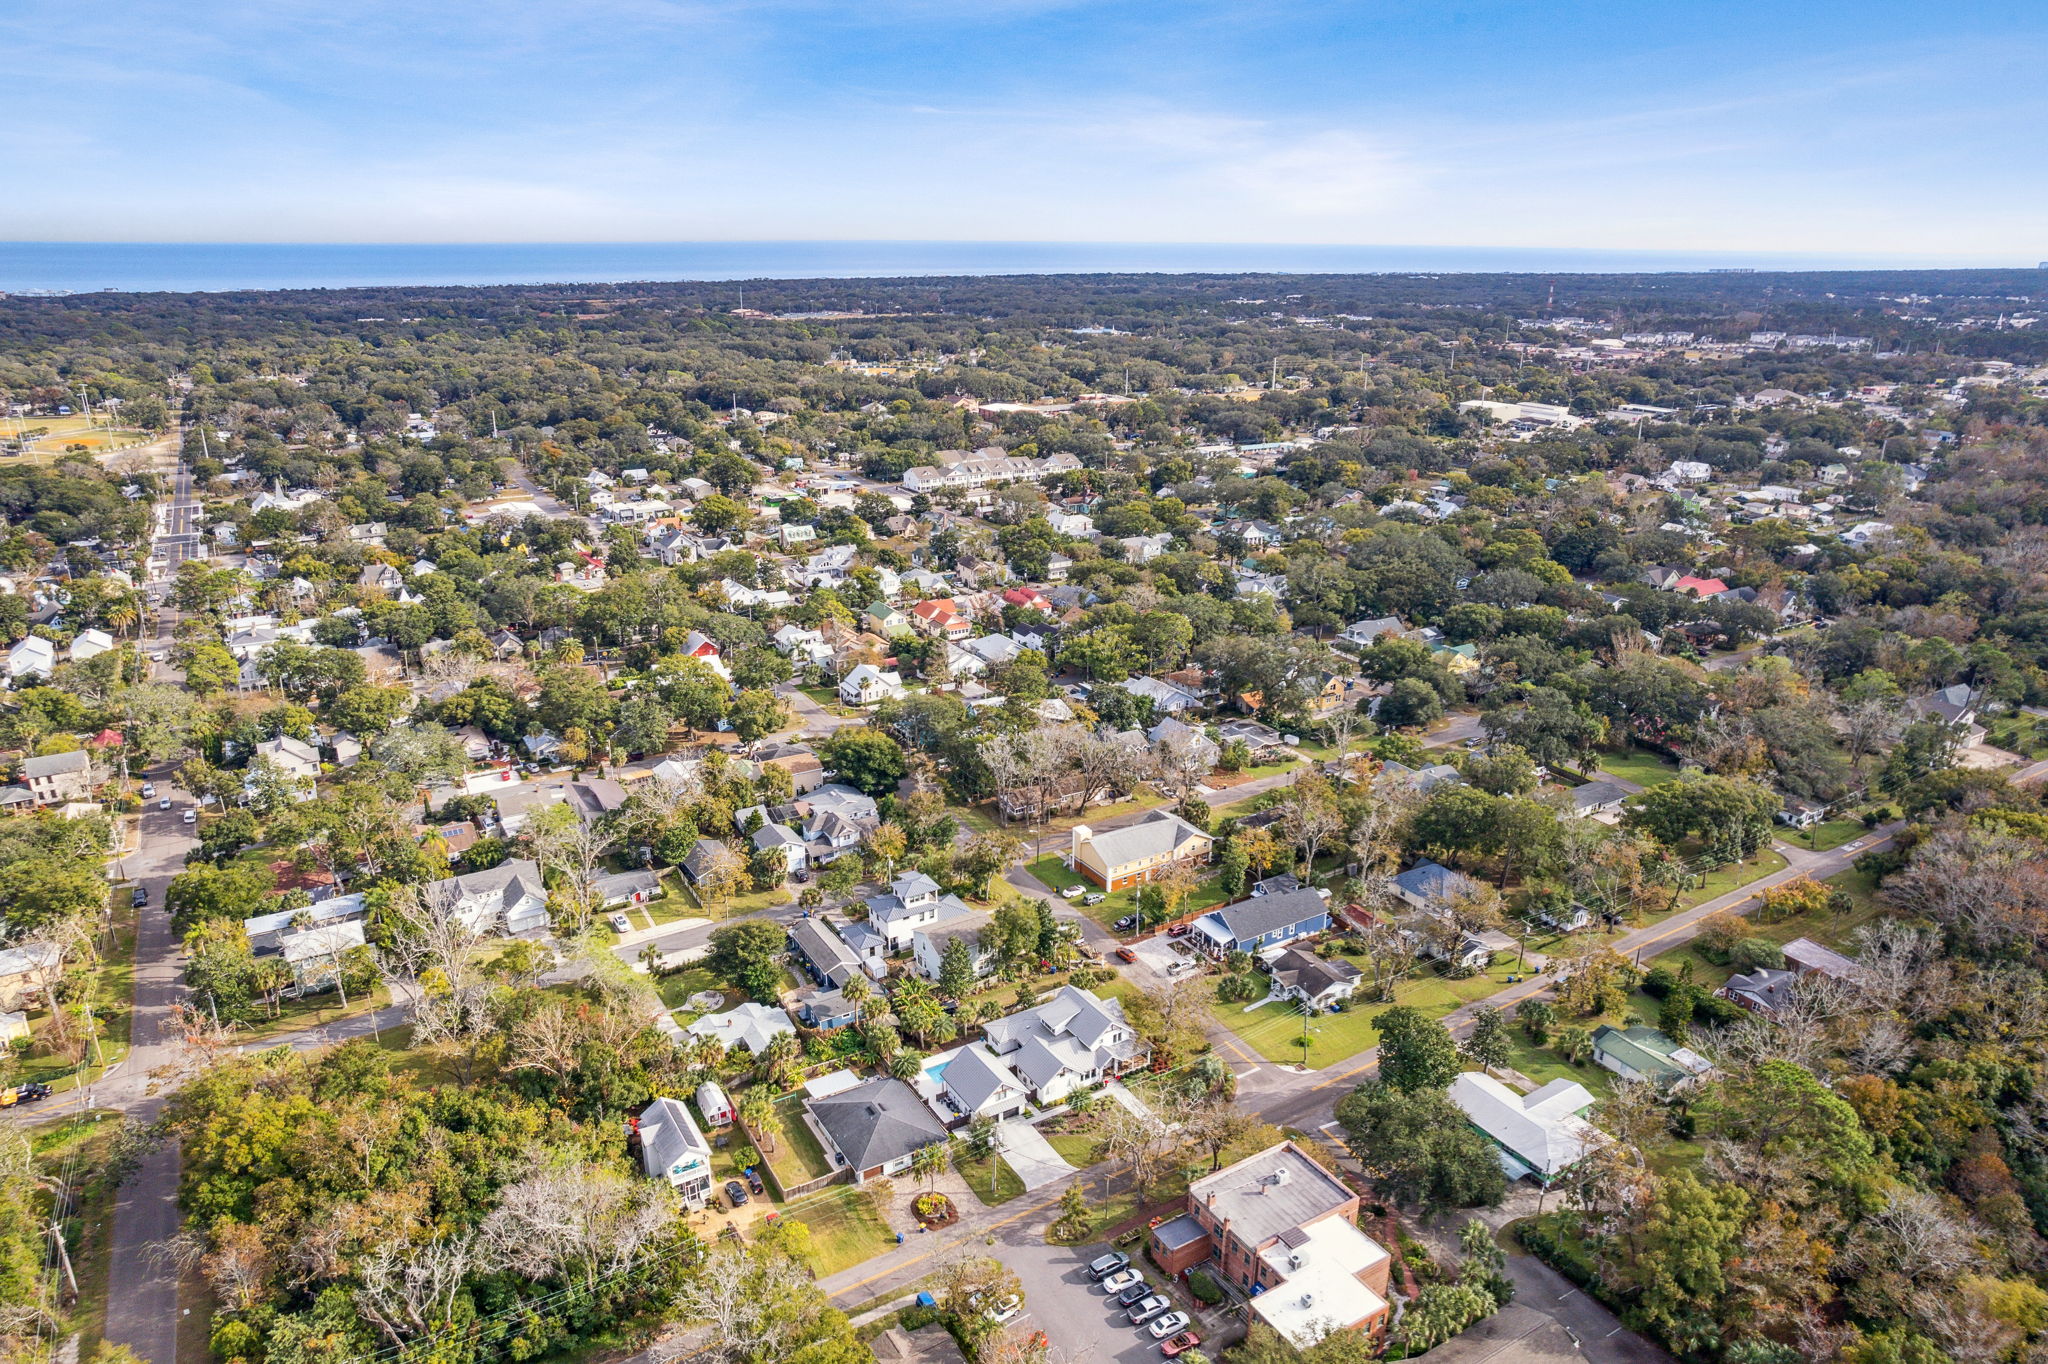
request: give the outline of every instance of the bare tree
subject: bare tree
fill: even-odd
[[[780,1358],[791,1340],[806,1323],[804,1316],[790,1310],[790,1305],[816,1293],[804,1269],[790,1258],[741,1247],[719,1249],[708,1256],[677,1293],[675,1304],[679,1316],[708,1326],[709,1350],[727,1361]]]
[[[1184,803],[1212,770],[1214,746],[1204,737],[1190,730],[1171,732],[1154,747],[1152,757],[1158,779],[1173,795],[1177,803]]]
[[[393,994],[407,1006],[413,1020],[415,1042],[433,1042],[474,1036],[489,1026],[489,985],[478,966],[475,949],[484,940],[478,924],[463,909],[460,893],[451,881],[399,887],[387,907],[392,931],[390,944],[379,951],[379,965]]]
[[[1318,779],[1305,779],[1294,782],[1283,801],[1280,828],[1284,836],[1304,854],[1305,878],[1313,878],[1315,860],[1325,842],[1337,836],[1343,830],[1343,818],[1329,795],[1327,784]]]
[[[355,1263],[354,1272],[358,1285],[353,1300],[358,1310],[396,1346],[436,1330],[451,1320],[455,1304],[471,1273],[483,1265],[472,1234],[460,1233],[418,1243],[386,1239]]]
[[[558,805],[541,812],[530,824],[529,836],[536,859],[545,868],[556,871],[566,883],[562,903],[571,933],[588,923],[597,908],[596,883],[602,875],[605,858],[618,843],[617,832],[607,823],[584,820],[567,805]]]
[[[541,1168],[501,1190],[499,1204],[480,1227],[479,1241],[489,1261],[531,1279],[570,1278],[592,1288],[601,1279],[634,1266],[661,1237],[677,1214],[673,1193],[659,1181],[636,1180],[592,1164],[566,1168]]]

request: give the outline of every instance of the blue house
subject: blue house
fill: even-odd
[[[1211,955],[1220,956],[1232,951],[1257,952],[1325,932],[1330,926],[1329,908],[1323,893],[1309,887],[1242,900],[1207,913],[1195,922],[1195,938]]]
[[[848,980],[862,972],[860,957],[840,936],[830,921],[822,917],[798,920],[789,927],[788,940],[792,955],[808,976],[819,986],[834,990],[844,986]]]
[[[791,1001],[799,1020],[806,1026],[822,1030],[830,1030],[849,1026],[858,1021],[858,1007],[839,989],[827,987],[808,987],[791,996]]]

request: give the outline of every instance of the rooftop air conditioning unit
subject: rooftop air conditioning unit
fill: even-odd
[[[1309,1309],[1313,1304],[1314,1299],[1312,1293],[1304,1293],[1301,1298],[1300,1305],[1303,1309]]]

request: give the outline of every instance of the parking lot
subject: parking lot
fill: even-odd
[[[1025,1297],[1025,1314],[1013,1324],[1021,1332],[1044,1330],[1051,1346],[1074,1364],[1102,1364],[1113,1359],[1121,1364],[1164,1364],[1159,1344],[1144,1327],[1131,1327],[1124,1310],[1102,1292],[1087,1274],[1087,1264],[1110,1249],[1101,1243],[1079,1247],[1050,1246],[1043,1241],[1044,1222],[1033,1220],[1029,1225],[1004,1228],[992,1253],[1017,1274]],[[1194,1328],[1202,1338],[1201,1351],[1213,1359],[1222,1343],[1197,1321]],[[1132,1265],[1157,1285],[1164,1278],[1134,1253]],[[1167,1291],[1174,1309],[1192,1312],[1184,1293]]]

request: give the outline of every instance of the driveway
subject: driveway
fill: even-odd
[[[1025,1121],[1013,1119],[1001,1123],[997,1130],[1002,1156],[1023,1183],[1027,1191],[1034,1191],[1073,1173],[1073,1167],[1066,1162],[1033,1125]]]

